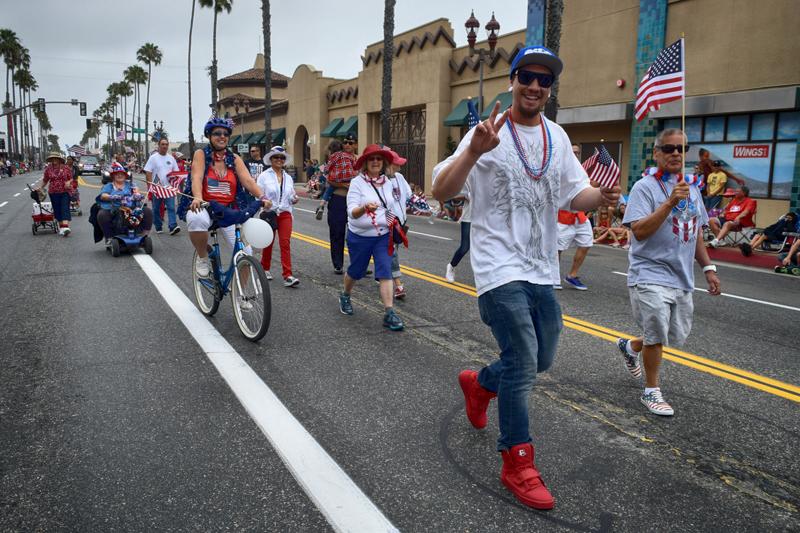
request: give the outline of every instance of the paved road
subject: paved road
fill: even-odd
[[[134,256],[112,257],[92,241],[86,217],[75,219],[71,238],[30,234],[30,202],[21,177],[0,180],[0,285],[5,296],[0,315],[0,530],[210,530],[325,531],[341,524],[325,502],[347,491],[339,484],[315,489],[313,456],[293,463],[298,447],[279,443],[294,438],[276,412],[243,407],[236,381],[222,378],[212,359],[252,369],[261,387],[265,384],[364,496],[351,502],[402,531],[710,531],[784,531],[800,529],[800,469],[796,456],[800,425],[800,360],[795,327],[800,316],[800,279],[722,265],[720,274],[725,292],[757,301],[696,293],[695,329],[683,351],[673,351],[663,370],[663,389],[678,413],[671,420],[649,416],[638,401],[639,386],[627,376],[612,340],[617,333],[635,334],[625,284],[626,257],[620,250],[593,249],[582,273],[590,291],[560,291],[566,324],[553,370],[541,376],[531,399],[532,427],[540,468],[558,503],[554,512],[532,512],[516,503],[498,481],[500,458],[495,452],[496,410],[491,409],[488,430],[474,431],[464,417],[455,375],[464,367],[477,367],[492,358],[497,346],[479,317],[467,260],[458,270],[459,285],[447,285],[440,277],[458,241],[456,224],[413,220],[412,249],[403,253],[409,297],[397,306],[409,328],[396,334],[381,329],[376,283],[361,281],[354,294],[355,317],[340,315],[336,297],[341,279],[332,273],[326,247],[327,225],[312,218],[313,203],[303,199],[296,214],[293,256],[301,287],[290,290],[272,282],[273,320],[267,337],[254,345],[239,335],[226,301],[210,323],[237,353],[206,355],[189,332],[198,325],[180,309],[181,295],[164,298],[165,284],[154,285]],[[191,249],[185,234],[155,236],[155,265],[190,299]],[[85,206],[96,190],[83,187]]]

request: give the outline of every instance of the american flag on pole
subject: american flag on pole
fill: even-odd
[[[593,156],[584,163],[584,167],[589,173],[590,180],[598,183],[601,188],[610,188],[616,186],[619,180],[620,174],[620,170],[618,166],[614,161],[605,147],[601,145],[599,150],[596,148]],[[586,164],[593,160],[592,167]],[[587,169],[591,167],[591,172]]]
[[[171,186],[165,186],[155,183],[151,183],[149,188],[149,192],[156,198],[163,199],[174,197],[178,195],[178,190]]]
[[[167,176],[170,186],[178,190],[182,189],[186,180],[188,176],[188,171],[173,171],[169,173],[168,172]]]
[[[467,103],[468,109],[468,116],[467,114],[468,122],[468,129],[471,129],[476,126],[480,121],[479,114],[475,105],[473,101],[470,98]]]
[[[83,156],[88,154],[87,150],[83,147],[79,145],[76,144],[67,148],[69,154],[77,156]]]
[[[685,95],[684,50],[684,40],[681,38],[660,52],[640,83],[635,104],[635,116],[638,122],[644,119],[650,110],[658,110],[660,105],[680,98]]]

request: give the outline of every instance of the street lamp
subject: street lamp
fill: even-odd
[[[479,113],[483,113],[483,90],[484,64],[487,58],[493,58],[498,39],[498,33],[500,29],[500,24],[496,19],[493,11],[491,19],[484,27],[488,34],[488,40],[489,48],[475,48],[477,37],[476,29],[480,28],[480,23],[475,16],[474,9],[465,24],[467,32],[467,38],[471,57],[478,53],[479,65],[479,96],[478,109]]]

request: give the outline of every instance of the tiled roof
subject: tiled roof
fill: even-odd
[[[264,69],[252,68],[247,70],[227,76],[219,80],[219,82],[234,81],[264,81]],[[281,81],[288,82],[289,77],[274,71],[272,71],[272,81]]]

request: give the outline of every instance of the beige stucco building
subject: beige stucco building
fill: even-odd
[[[758,220],[769,223],[788,209],[792,187],[799,187],[794,170],[800,125],[800,34],[796,31],[797,5],[793,0],[766,0],[760,3],[724,0],[668,0],[665,41],[669,43],[686,33],[687,129],[693,149],[688,157],[690,165],[700,147],[705,147],[731,171],[745,177],[759,203]],[[637,37],[641,0],[570,0],[565,6],[560,55],[566,65],[560,80],[558,121],[587,156],[602,142],[621,165],[623,189],[628,185],[636,78]],[[445,157],[466,131],[466,98],[478,98],[478,62],[467,47],[456,47],[453,32],[465,30],[442,18],[394,36],[394,48],[391,132],[387,144],[409,159],[404,175],[429,191],[433,166]],[[367,45],[362,56],[362,70],[352,79],[333,79],[310,64],[300,64],[289,77],[272,72],[272,124],[275,141],[284,144],[296,163],[308,157],[323,161],[329,141],[350,132],[358,135],[360,148],[379,140],[383,42]],[[263,144],[263,57],[257,56],[253,69],[220,79],[220,114],[228,113],[238,125],[231,144]],[[498,98],[504,106],[510,103],[508,74],[511,61],[525,41],[525,29],[501,32],[495,53],[485,64],[483,91],[486,110]],[[676,101],[651,114],[661,128],[679,123],[680,106]],[[737,157],[742,148],[767,145],[766,156],[755,162]],[[642,161],[650,155],[641,149]]]

